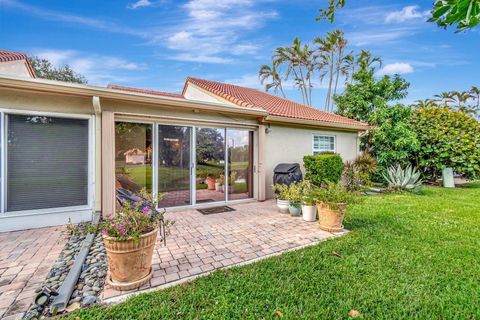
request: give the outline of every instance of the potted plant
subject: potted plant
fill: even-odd
[[[301,209],[302,191],[302,187],[301,183],[293,183],[289,185],[287,198],[289,201],[289,213],[293,216],[300,216],[301,214]]]
[[[275,192],[275,197],[277,201],[277,206],[279,210],[280,213],[289,213],[289,208],[288,191],[289,187],[287,185],[283,184],[276,184],[272,186],[272,188]]]
[[[152,269],[151,264],[153,252],[156,242],[159,227],[164,215],[165,211],[160,211],[156,209],[158,200],[153,198],[145,189],[140,191],[139,200],[133,204],[127,201],[123,202],[115,214],[106,219],[102,226],[103,241],[107,252],[109,274],[106,281],[114,288],[118,290],[130,290],[139,287],[148,282],[152,275]],[[167,220],[166,224],[171,223]]]
[[[217,178],[215,181],[215,191],[222,191],[223,183],[223,178]],[[219,176],[221,177],[224,175]]]
[[[229,193],[234,193],[234,185],[237,178],[237,172],[235,171],[231,171],[229,178],[229,183],[228,187],[229,189]]]
[[[215,190],[215,175],[211,173],[209,173],[206,178],[207,184],[207,190]]]
[[[343,230],[343,221],[345,214],[347,205],[354,202],[357,196],[353,193],[348,191],[342,183],[336,183],[330,182],[318,189],[315,195],[317,204],[319,225],[320,224],[320,229],[331,232],[339,232]]]
[[[225,190],[224,184],[225,180],[225,177],[222,173],[217,180],[218,180],[219,186],[219,191],[224,192]]]

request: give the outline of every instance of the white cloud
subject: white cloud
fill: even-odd
[[[223,82],[240,86],[245,87],[258,89],[262,91],[263,91],[265,86],[261,85],[259,78],[257,74],[246,74],[238,78],[225,79]]]
[[[394,42],[406,37],[414,34],[417,32],[415,28],[404,27],[406,28],[389,29],[377,30],[365,30],[358,32],[347,33],[346,36],[350,43],[356,46],[377,45],[383,45],[388,42]]]
[[[50,61],[54,66],[58,67],[67,64],[75,71],[85,76],[90,83],[95,84],[104,85],[111,82],[123,82],[127,79],[131,79],[132,73],[146,68],[146,65],[132,62],[118,57],[84,53],[79,51],[73,50],[39,49],[33,51],[32,54]]]
[[[377,73],[378,76],[388,75],[401,74],[405,74],[412,73],[414,70],[411,64],[407,63],[394,62],[396,63],[392,63],[384,65]]]
[[[131,9],[135,9],[144,7],[148,7],[152,5],[152,3],[148,0],[139,0],[135,2],[128,5],[127,4],[127,8]]]
[[[423,19],[430,13],[427,11],[422,12],[418,11],[419,6],[406,6],[401,10],[392,12],[386,15],[385,20],[386,23],[400,23],[412,20]]]
[[[163,44],[169,49],[177,53],[170,55],[171,60],[190,61],[209,63],[228,63],[234,61],[234,56],[255,54],[259,50],[259,46],[242,40],[243,35],[262,26],[266,20],[276,17],[277,13],[273,11],[262,12],[254,9],[258,1],[248,0],[191,0],[180,7],[186,15],[185,19],[170,27],[165,34],[161,34],[155,37],[152,42]]]

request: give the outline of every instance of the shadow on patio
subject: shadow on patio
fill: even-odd
[[[125,297],[133,292],[146,290],[180,282],[202,274],[206,274],[213,270],[253,261],[293,249],[309,245],[343,234],[344,233],[332,233],[320,230],[317,222],[306,222],[300,217],[293,217],[287,214],[278,213],[274,200],[262,202],[254,202],[231,205],[237,211],[208,215],[204,215],[193,209],[167,213],[167,219],[175,220],[175,224],[171,227],[166,246],[157,243],[153,258],[153,278],[145,285],[137,290],[125,292],[117,291],[107,286],[103,293],[103,302],[112,302]]]

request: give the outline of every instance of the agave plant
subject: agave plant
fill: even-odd
[[[403,190],[416,193],[421,190],[423,181],[420,177],[420,172],[414,168],[410,165],[403,169],[400,165],[395,166],[397,167],[392,166],[387,169],[387,174],[383,174],[384,179],[386,180],[390,189],[396,191],[401,191]]]

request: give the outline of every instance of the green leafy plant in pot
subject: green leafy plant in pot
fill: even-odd
[[[287,195],[287,200],[289,201],[289,205],[288,209],[290,214],[293,216],[301,216],[302,186],[303,186],[301,182],[299,183],[293,183],[289,185]]]
[[[276,184],[272,186],[272,188],[275,193],[275,197],[277,201],[277,206],[280,213],[289,213],[289,203],[288,196],[289,188],[287,185],[283,184]]]
[[[316,204],[316,200],[314,194],[315,187],[307,180],[302,181],[302,202],[301,206],[303,219],[308,222],[312,222],[316,220],[316,210],[317,212]]]
[[[354,203],[358,198],[357,194],[348,191],[343,183],[336,183],[330,182],[316,190],[315,195],[317,204],[318,216],[320,227],[323,230],[331,232],[339,232],[343,230],[343,221],[345,216],[347,205]]]

